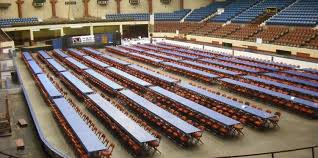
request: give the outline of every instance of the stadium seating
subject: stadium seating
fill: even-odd
[[[267,24],[282,25],[286,25],[305,26],[314,26],[317,24],[318,20],[318,16],[317,12],[318,6],[318,1],[312,0],[300,0],[295,3],[291,5],[291,6],[280,12],[276,15],[269,19],[266,23]]]
[[[288,32],[288,28],[287,27],[273,26],[268,26],[268,27],[263,29],[263,31],[258,33],[252,37],[251,36],[252,40],[255,40],[257,38],[261,38],[265,44],[266,43],[272,42]]]
[[[277,44],[286,45],[297,47],[303,46],[306,42],[308,42],[316,36],[317,33],[318,32],[310,28],[296,28],[293,30],[291,30],[286,34],[277,40],[276,41]]]
[[[243,27],[242,28],[242,29],[238,31],[233,33],[234,34],[229,35],[229,38],[231,38],[239,40],[245,40],[252,36],[258,32],[261,31],[262,27],[261,29],[258,25],[247,25]]]
[[[155,32],[173,32],[175,33],[177,29],[182,24],[178,22],[156,22],[155,25]]]
[[[266,9],[269,8],[276,8],[279,10],[283,9],[294,2],[296,1],[294,0],[283,0],[285,1],[277,0],[265,0],[261,2],[247,10],[240,14],[232,20],[232,22],[239,23],[249,23],[256,19],[259,15],[260,16],[265,13]]]
[[[36,17],[32,17],[30,18],[16,18],[4,19],[0,19],[0,27],[9,27],[15,24],[30,24],[39,22],[38,18]]]
[[[236,1],[232,3],[226,7],[225,8],[223,13],[214,17],[215,18],[210,19],[210,21],[215,22],[226,22],[238,15],[238,14],[242,12],[259,2],[259,0],[247,0],[243,1],[239,0],[236,0]]]
[[[201,30],[199,29],[205,25],[204,23],[197,23],[189,22],[185,22],[183,23],[182,23],[179,29],[180,33],[185,34],[190,34],[197,30]]]
[[[211,33],[212,36],[219,37],[224,37],[240,29],[242,27],[238,24],[230,24],[226,25],[223,27],[219,29],[214,32]]]
[[[218,7],[219,8],[224,8],[228,3],[229,5],[230,1],[225,1],[227,2],[218,2],[212,3],[205,7],[202,7],[198,9],[196,9],[184,20],[187,21],[200,21],[206,18],[210,15],[216,12],[217,12]]]
[[[308,48],[317,49],[318,47],[318,36],[316,33],[316,37],[306,44],[306,45]]]
[[[149,14],[147,13],[136,13],[132,14],[107,14],[106,16],[106,20],[111,21],[149,21]]]
[[[220,23],[207,23],[206,25],[199,29],[193,32],[194,35],[207,36],[211,35],[209,34],[217,30],[222,27],[222,24]]]
[[[188,14],[191,10],[189,9],[182,9],[184,10],[179,10],[172,13],[155,13],[154,15],[155,21],[179,21]]]

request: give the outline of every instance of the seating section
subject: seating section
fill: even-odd
[[[184,10],[179,10],[172,13],[155,13],[154,15],[155,21],[179,21],[188,14],[191,10],[192,9],[182,9]]]
[[[214,32],[211,33],[212,36],[219,37],[224,37],[240,29],[241,27],[241,25],[237,24],[230,24],[226,25],[219,29]]]
[[[269,26],[265,28],[264,27],[263,31],[260,32],[256,34],[252,37],[251,37],[254,41],[257,38],[261,38],[265,44],[266,43],[272,42],[282,36],[288,32],[288,28],[287,27],[273,26]]]
[[[315,30],[311,28],[294,28],[294,30],[290,30],[287,34],[283,35],[282,37],[277,40],[276,41],[277,44],[286,45],[297,47],[303,46],[317,35],[318,32]]]
[[[308,48],[317,49],[318,47],[318,36],[316,32],[316,37],[314,39],[310,40],[311,41],[306,44],[306,45]]]
[[[230,1],[225,1],[227,2],[215,2],[208,5],[204,7],[198,8],[200,9],[196,9],[184,20],[187,21],[200,21],[206,18],[217,11],[218,8],[224,8],[228,3],[229,5]]]
[[[107,14],[106,16],[106,20],[111,21],[149,21],[149,14],[147,13],[134,13],[130,14]]]
[[[171,32],[175,33],[177,29],[181,24],[182,23],[176,22],[156,22],[155,25],[155,29],[154,27],[155,32]]]
[[[38,23],[39,21],[37,17],[32,17],[30,18],[16,18],[4,19],[0,19],[0,27],[8,27],[18,24],[31,24]]]
[[[202,23],[197,23],[189,22],[185,22],[181,24],[179,30],[180,33],[189,34],[193,33],[194,31],[199,30],[206,24]]]
[[[239,0],[237,0],[235,1],[226,7],[224,8],[224,12],[221,14],[214,17],[210,19],[210,21],[215,22],[226,22],[230,20],[242,12],[249,8],[255,4],[259,2],[259,0],[243,0],[245,1]]]
[[[261,2],[247,10],[240,14],[232,20],[232,22],[239,23],[249,23],[251,22],[259,16],[260,16],[265,13],[267,8],[271,8],[273,7],[279,9],[277,10],[281,10],[283,9],[294,2],[296,1],[294,0],[283,0],[285,1],[279,0],[265,0]]]
[[[280,25],[285,25],[304,26],[313,26],[317,25],[318,19],[318,13],[317,15],[318,7],[318,1],[314,0],[300,0],[298,1],[292,5],[271,18],[265,23],[267,24]]]
[[[201,28],[194,31],[193,34],[195,35],[206,36],[210,36],[211,33],[221,28],[222,26],[222,24],[220,23],[207,23],[206,25]]]
[[[257,25],[251,25],[253,24],[249,25],[242,27],[243,28],[236,32],[233,32],[235,33],[229,35],[228,37],[231,38],[239,40],[246,40],[253,36],[255,34],[259,32],[262,28]]]

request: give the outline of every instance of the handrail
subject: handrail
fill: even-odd
[[[10,158],[20,158],[15,156],[2,152],[2,150],[1,152],[0,150],[0,155],[4,155],[9,157]]]
[[[275,154],[279,153],[283,153],[297,151],[302,150],[311,149],[312,153],[312,158],[315,158],[315,153],[314,149],[318,147],[316,144],[315,146],[305,147],[293,149],[286,150],[282,150],[278,151],[268,152],[253,154],[238,155],[226,156],[214,157],[217,158],[230,158],[245,157],[255,156],[264,155],[271,155],[271,158],[275,158]]]

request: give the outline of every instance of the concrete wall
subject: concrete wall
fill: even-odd
[[[82,0],[77,0],[77,5],[65,5],[65,1],[69,0],[58,0],[56,7],[56,12],[58,17],[65,18],[78,18],[83,16],[83,5]],[[51,17],[52,12],[51,11],[51,3],[47,0],[43,7],[35,8],[32,4],[33,0],[24,0],[24,3],[22,7],[23,17],[38,17],[42,19],[46,19]],[[117,12],[117,9],[115,0],[109,0],[109,4],[105,6],[101,5],[98,5],[96,0],[90,0],[89,5],[89,12],[91,16],[97,17],[101,17],[107,14],[113,14]],[[136,6],[129,5],[129,0],[121,0],[121,9],[122,13],[148,13],[148,0],[140,0],[140,4]],[[159,0],[153,0],[153,10],[156,14],[156,12],[172,12],[180,9],[180,0],[171,0],[171,4],[167,5],[162,4]],[[14,2],[17,0],[0,0],[0,2],[10,2],[11,6],[7,9],[0,9],[0,18],[11,18],[18,17],[18,13],[17,4]],[[184,8],[191,9],[200,8],[198,7],[205,6],[211,2],[208,0],[184,0]]]
[[[171,3],[168,5],[163,4],[159,1],[161,0],[153,0],[153,11],[154,13],[163,12],[172,12],[180,9],[180,0],[171,0]]]
[[[203,6],[205,6],[211,3],[211,0],[184,0],[184,8],[187,9],[194,9],[199,8]]]

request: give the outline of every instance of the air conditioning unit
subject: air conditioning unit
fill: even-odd
[[[45,6],[44,5],[44,3],[33,2],[33,6],[37,8]]]
[[[0,9],[7,9],[10,5],[11,7],[11,3],[1,3],[0,1]]]
[[[129,0],[129,3],[132,5],[139,5],[140,1],[138,0]]]
[[[160,0],[161,3],[167,5],[171,3],[171,0]]]
[[[110,0],[97,0],[97,4],[102,5],[107,5],[109,1]]]

